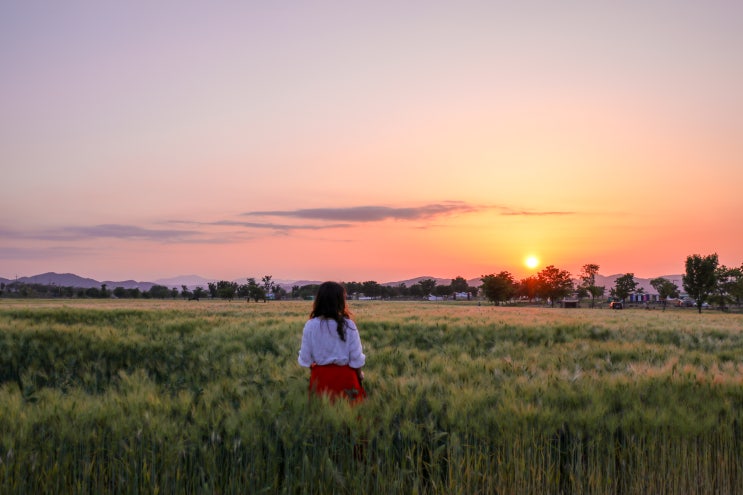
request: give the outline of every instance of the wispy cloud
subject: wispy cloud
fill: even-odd
[[[0,259],[16,260],[20,259],[33,260],[46,260],[58,257],[74,257],[89,256],[95,254],[99,254],[97,250],[91,249],[84,247],[74,247],[61,245],[63,246],[37,247],[30,248],[26,247],[22,248],[18,247],[0,247]]]
[[[414,207],[366,206],[359,206],[332,208],[315,208],[288,210],[254,211],[243,213],[244,216],[265,216],[282,217],[321,221],[340,221],[356,223],[375,222],[392,219],[403,221],[428,220],[448,215],[475,213],[486,210],[496,210],[500,215],[509,216],[554,216],[573,215],[577,212],[550,210],[546,211],[522,209],[501,205],[476,205],[457,201],[430,204]],[[318,228],[311,226],[305,226],[305,228]],[[296,225],[291,228],[300,228]]]
[[[299,225],[271,223],[249,222],[226,220],[210,222],[201,225],[228,226],[261,229],[268,229],[280,231],[301,230],[316,230],[342,228],[347,228],[352,226],[348,223],[341,223],[317,225],[309,225],[303,224]]]
[[[245,216],[266,216],[298,218],[308,220],[341,221],[358,223],[363,222],[376,222],[390,219],[399,220],[417,220],[434,218],[445,215],[478,211],[481,207],[474,206],[463,202],[446,202],[438,204],[431,204],[415,207],[363,206],[359,206],[335,208],[315,208],[291,210],[254,211],[244,213]]]
[[[241,217],[254,217],[258,220],[225,219],[209,221],[171,220],[154,227],[113,223],[82,226],[68,226],[47,230],[17,230],[0,227],[0,237],[7,239],[25,239],[63,243],[99,239],[113,239],[162,243],[221,244],[261,236],[257,232],[270,231],[275,235],[289,235],[293,232],[302,231],[308,232],[351,228],[355,225],[390,220],[405,222],[418,222],[425,221],[427,225],[413,224],[413,228],[431,228],[431,222],[446,216],[463,215],[487,211],[504,216],[519,216],[528,217],[576,215],[575,211],[545,210],[534,210],[494,204],[487,205],[473,204],[462,201],[446,201],[416,206],[394,206],[372,205],[340,207],[252,211],[240,214]],[[287,222],[261,221],[260,217],[275,217],[287,219]]]
[[[201,240],[202,234],[195,230],[147,228],[133,225],[115,224],[100,224],[87,226],[66,226],[53,229],[24,231],[17,230],[10,233],[9,238],[18,239],[25,239],[45,241],[57,241],[61,242],[83,240],[110,238],[125,240],[139,240],[163,242],[193,242]]]
[[[102,225],[71,227],[62,230],[63,234],[75,236],[102,238],[131,239],[140,240],[165,241],[182,241],[193,237],[198,233],[188,230],[143,228],[138,226],[117,224],[102,224]]]
[[[501,215],[508,216],[560,216],[573,215],[577,212],[569,211],[541,211],[519,210],[515,210],[508,207],[500,207],[501,211]]]

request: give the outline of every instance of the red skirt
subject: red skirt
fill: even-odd
[[[327,394],[332,401],[340,397],[347,398],[353,403],[361,402],[367,395],[357,375],[357,371],[347,365],[343,366],[331,364],[322,366],[314,364],[311,367],[310,383],[309,386],[310,394],[314,393],[318,395]]]

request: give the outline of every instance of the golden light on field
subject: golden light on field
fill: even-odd
[[[524,263],[529,269],[533,269],[537,267],[539,264],[539,260],[536,256],[530,255],[531,256],[527,256],[524,262]]]

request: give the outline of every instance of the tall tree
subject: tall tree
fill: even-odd
[[[709,299],[719,306],[721,310],[726,311],[728,303],[736,302],[735,293],[740,280],[743,274],[739,268],[729,268],[724,265],[719,265],[715,271],[716,285],[714,293]]]
[[[348,296],[351,296],[363,293],[363,284],[359,282],[344,282],[343,284],[346,290]]]
[[[230,301],[234,298],[237,292],[238,288],[238,283],[234,282],[222,280],[217,283],[217,295],[221,298]]]
[[[684,289],[687,293],[695,302],[699,313],[701,314],[703,305],[711,293],[715,290],[717,282],[715,273],[718,265],[718,256],[715,252],[714,254],[703,256],[696,254],[687,256],[685,267],[686,271],[682,280]]]
[[[743,299],[743,263],[740,268],[732,269],[734,270],[733,275],[734,279],[731,283],[728,290],[731,296],[738,306],[740,306]]]
[[[510,300],[516,292],[516,285],[513,277],[508,271],[502,271],[498,274],[481,275],[481,279],[483,283],[481,288],[485,297],[490,301],[497,305],[503,302]]]
[[[270,275],[266,275],[262,277],[263,287],[264,290],[266,294],[270,294],[273,290],[275,285],[273,281],[272,280],[272,276]]]
[[[562,298],[571,293],[574,289],[571,275],[568,271],[560,269],[550,264],[537,274],[538,286],[538,295],[550,299],[551,306],[554,306],[555,300]]]
[[[150,297],[155,298],[164,299],[171,296],[171,290],[165,286],[159,285],[153,285],[148,292]]]
[[[626,273],[626,274],[615,279],[615,286],[612,290],[612,294],[623,302],[631,294],[641,291],[641,289],[637,290],[638,282],[634,280],[634,273]]]
[[[526,297],[530,302],[534,300],[537,296],[539,291],[539,281],[536,276],[530,276],[523,279],[519,282],[517,286],[517,290],[516,294],[520,297]]]
[[[401,282],[396,288],[395,295],[398,296],[402,297],[406,297],[410,295],[410,291],[409,289],[404,282]]]
[[[415,283],[409,287],[407,291],[409,296],[415,298],[421,298],[425,296],[427,296],[427,294],[423,294],[421,285],[419,283]]]
[[[434,290],[434,295],[446,299],[453,293],[451,285],[437,285]]]
[[[417,283],[420,287],[421,292],[423,297],[427,297],[432,294],[436,285],[436,280],[429,278],[430,279],[425,279],[418,282]]]
[[[274,299],[277,300],[281,300],[285,298],[288,294],[285,288],[277,284],[275,284],[272,290],[274,295]]]
[[[181,285],[182,290],[181,291],[181,297],[184,299],[191,299],[193,296],[193,294],[189,289],[187,285]]]
[[[193,298],[198,301],[199,299],[204,297],[206,294],[205,290],[202,287],[198,286],[194,289],[193,294]]]
[[[665,311],[667,304],[667,298],[674,298],[679,296],[679,289],[677,285],[671,281],[662,277],[651,279],[650,283],[657,292],[662,303],[663,310]]]
[[[362,284],[362,291],[366,297],[376,298],[381,296],[381,285],[376,281],[364,281]]]
[[[259,300],[266,302],[267,298],[267,294],[263,286],[258,285],[255,279],[251,277],[247,279],[247,295],[248,300],[253,299],[256,303]]]
[[[469,286],[467,280],[460,276],[457,276],[454,280],[453,278],[450,285],[453,293],[460,292],[458,293],[468,292]]]
[[[582,268],[580,276],[581,282],[579,287],[591,296],[591,307],[593,308],[595,304],[595,298],[603,296],[605,290],[605,286],[596,286],[595,280],[600,267],[596,264],[585,264]]]

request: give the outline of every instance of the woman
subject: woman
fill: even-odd
[[[346,305],[346,294],[343,286],[335,282],[324,282],[318,289],[310,316],[304,327],[301,346],[298,359],[299,365],[311,368],[310,381],[310,391],[319,395],[326,394],[333,400],[338,397],[347,397],[353,402],[358,402],[367,396],[362,385],[363,375],[361,368],[365,363],[365,356],[363,352],[358,330]]]

